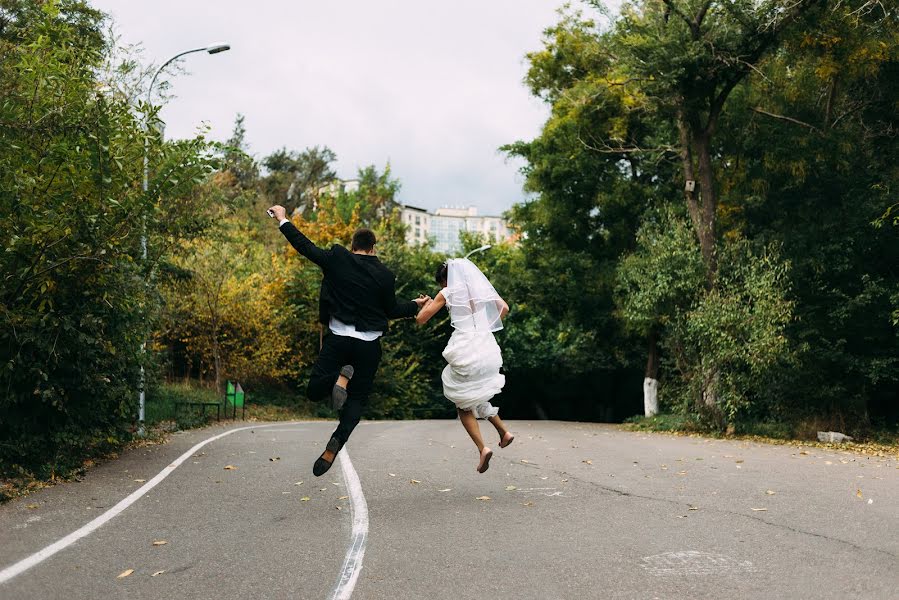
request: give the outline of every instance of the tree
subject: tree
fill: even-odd
[[[263,181],[263,191],[273,203],[283,204],[289,213],[298,210],[307,217],[315,210],[319,195],[319,188],[337,178],[331,164],[337,160],[336,154],[328,148],[315,146],[299,153],[282,148],[263,159],[262,163],[268,172]]]
[[[156,314],[155,298],[147,277],[171,246],[202,232],[206,217],[193,202],[196,183],[206,180],[216,164],[210,144],[201,137],[170,144],[145,131],[134,107],[103,88],[96,77],[111,48],[101,35],[103,16],[80,2],[62,0],[39,3],[5,3],[0,40],[0,209],[0,236],[3,246],[0,256],[0,390],[0,463],[3,474],[36,472],[47,477],[77,464],[86,453],[127,439],[136,414],[138,368],[144,359],[139,349]],[[148,195],[140,189],[145,146],[149,151],[152,178]],[[141,261],[142,222],[146,224],[150,261]]]
[[[391,169],[388,162],[382,173],[373,165],[358,169],[358,188],[353,190],[340,190],[337,194],[335,200],[338,209],[345,220],[349,219],[353,212],[357,212],[360,222],[367,226],[373,226],[382,220],[399,217],[393,213],[400,207],[395,198],[401,187],[400,181],[392,177]]]

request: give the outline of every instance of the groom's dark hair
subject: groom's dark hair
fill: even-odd
[[[359,251],[370,252],[376,243],[376,237],[373,231],[367,228],[360,228],[353,234],[351,248],[354,251]]]

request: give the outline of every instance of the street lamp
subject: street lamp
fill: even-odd
[[[188,50],[172,56],[157,69],[154,74],[147,92],[146,103],[149,108],[151,102],[152,92],[158,76],[171,63],[185,55],[204,51],[211,55],[230,50],[230,44],[217,43],[205,47]],[[144,435],[145,405],[145,372],[142,364],[140,370],[139,409],[139,434]],[[149,147],[149,139],[145,134],[143,164],[143,184],[142,188],[145,195],[148,191],[149,177],[149,161],[148,157]],[[142,225],[141,248],[142,260],[146,262],[147,256],[146,216],[144,216]],[[146,116],[144,122],[145,133],[148,134],[149,126]],[[145,342],[140,349],[145,353]]]
[[[473,250],[467,254],[466,254],[464,258],[468,259],[471,255],[485,251],[491,248],[492,246],[491,244],[487,244]]]

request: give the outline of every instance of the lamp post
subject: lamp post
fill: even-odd
[[[215,54],[230,50],[230,44],[218,43],[204,47],[188,50],[174,55],[165,62],[155,71],[147,92],[146,103],[150,105],[154,85],[160,73],[169,65],[176,60],[186,55],[199,52],[206,52],[210,54]],[[145,407],[145,372],[142,364],[140,370],[139,403],[139,434],[144,435]],[[145,195],[148,191],[149,179],[149,138],[145,135],[143,163],[143,183],[142,188]],[[141,248],[142,261],[146,261],[147,255],[146,216],[144,215],[142,225]],[[149,123],[146,117],[144,123],[145,133],[149,133]],[[143,343],[140,351],[145,352],[145,343]]]

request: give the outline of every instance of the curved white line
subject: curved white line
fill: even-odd
[[[282,426],[286,423],[278,423],[270,425],[260,425],[235,428],[209,438],[197,444],[179,457],[146,483],[108,510],[90,522],[56,542],[0,571],[0,585],[40,563],[88,535],[121,513],[162,481],[198,450],[209,443],[236,432],[252,429],[258,429],[276,426]]]
[[[362,568],[362,560],[364,556],[369,523],[367,505],[358,476],[345,446],[339,455],[342,470],[350,498],[352,526],[351,541],[335,587],[331,595],[331,600],[348,600],[351,596]]]

